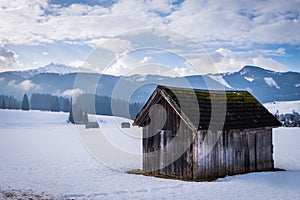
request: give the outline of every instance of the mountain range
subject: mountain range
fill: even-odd
[[[97,80],[96,94],[103,96],[111,96],[121,98],[129,94],[126,88],[136,88],[130,97],[130,101],[137,102],[145,102],[149,97],[157,85],[165,85],[179,87],[184,87],[188,86],[193,88],[204,89],[215,89],[224,88],[227,90],[246,90],[253,94],[260,102],[285,101],[296,100],[300,100],[300,73],[294,72],[276,72],[268,70],[255,66],[245,66],[239,71],[231,73],[211,74],[180,77],[171,77],[156,75],[142,75],[138,74],[130,76],[117,76],[100,74],[80,68],[76,68],[60,64],[52,63],[46,66],[36,69],[24,71],[12,71],[0,73],[0,94],[11,95],[20,100],[24,93],[30,94],[35,93],[40,93],[57,95],[62,96],[69,96],[76,94],[82,93],[86,90],[84,88],[74,87],[74,82],[80,77],[84,80]],[[114,94],[118,90],[118,95]],[[123,87],[118,89],[119,85]]]

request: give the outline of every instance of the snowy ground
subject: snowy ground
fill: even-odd
[[[275,166],[288,170],[283,172],[267,172],[233,176],[220,179],[214,182],[187,182],[132,175],[107,167],[92,157],[83,146],[78,134],[78,130],[72,125],[66,123],[67,113],[52,113],[36,111],[22,111],[0,110],[0,191],[11,191],[11,187],[19,191],[32,191],[38,194],[44,192],[60,199],[68,198],[79,199],[184,199],[300,199],[300,144],[300,128],[279,128],[274,130]],[[103,117],[103,126],[109,129],[111,122],[109,117]],[[135,140],[129,145],[135,152],[141,146],[131,147],[134,143],[139,144]],[[139,161],[132,164],[139,167]],[[0,194],[0,199],[5,197]]]
[[[293,111],[300,113],[300,102],[299,100],[297,101],[278,101],[267,103],[264,104],[264,105],[269,111],[270,112],[274,114],[275,113],[276,113],[278,109],[278,111],[280,114],[293,113]]]

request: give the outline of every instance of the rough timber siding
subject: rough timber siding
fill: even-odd
[[[154,113],[148,126],[143,127],[143,171],[150,172],[156,174],[161,174],[181,178],[186,178],[193,179],[193,166],[197,166],[196,165],[193,158],[195,150],[193,148],[193,136],[192,132],[175,112],[167,102],[162,98],[157,103],[162,106],[163,106],[165,110],[168,117],[162,128],[162,120],[164,117],[164,111],[159,109],[153,111]],[[170,145],[170,143],[175,137],[180,138],[181,143],[191,144],[190,146],[188,145],[187,149],[183,151],[182,149],[184,145]],[[168,150],[165,158],[162,150],[165,150],[168,149]],[[176,160],[167,165],[169,159]],[[149,154],[155,151],[161,152],[158,154]],[[166,166],[160,169],[157,169],[157,166]],[[181,155],[179,158],[175,159],[177,154]],[[159,133],[164,130],[163,136]],[[179,152],[185,152],[182,156]]]
[[[271,170],[274,168],[272,153],[272,127],[278,127],[282,124],[270,113],[249,93],[245,91],[226,91],[224,96],[224,91],[212,91],[177,88],[171,88],[163,86],[158,86],[134,121],[134,125],[143,126],[143,171],[171,176],[179,178],[196,179],[215,177],[215,178],[223,176],[256,171]],[[222,106],[226,99],[226,113],[224,125],[220,128],[217,126],[210,127],[212,106],[212,99],[215,107]],[[177,138],[181,141],[172,146],[172,141]],[[209,131],[208,128],[223,129],[219,131]],[[198,101],[196,104],[192,104],[195,94]],[[175,155],[179,153],[183,153],[179,158]],[[201,114],[199,120],[199,112],[196,111],[198,107]]]
[[[251,172],[255,171],[270,170],[274,169],[272,153],[272,129],[261,129],[240,131],[238,130],[234,130],[222,132],[202,131],[198,131],[197,135],[198,143],[198,151],[197,178],[221,177],[226,175],[230,175]],[[213,148],[210,147],[211,143],[219,135],[221,135]]]

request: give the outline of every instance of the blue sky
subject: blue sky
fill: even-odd
[[[142,73],[156,73],[177,76],[199,73],[192,69],[191,65],[201,65],[201,73],[230,72],[239,70],[245,65],[255,65],[277,71],[295,71],[300,72],[300,20],[300,4],[299,0],[282,1],[240,1],[228,0],[224,1],[198,0],[175,1],[171,0],[131,0],[123,1],[87,0],[83,1],[79,0],[39,0],[0,1],[0,71],[19,70],[41,67],[52,62],[65,64],[77,67],[81,66],[92,68],[96,71],[118,75],[135,73],[139,67],[148,68]],[[186,39],[204,49],[199,51],[179,43],[178,37]],[[101,58],[109,52],[115,60],[113,65],[95,66],[95,63],[105,63],[107,58]],[[102,50],[93,64],[89,63],[92,54],[99,45]],[[147,49],[136,51],[137,47],[141,48],[154,45],[148,42],[155,43],[155,49]],[[142,34],[138,31],[149,27],[153,28]],[[198,53],[204,51],[208,54],[205,58]],[[166,31],[155,31],[155,28]],[[159,66],[166,70],[158,70]],[[212,62],[208,61],[207,56]]]

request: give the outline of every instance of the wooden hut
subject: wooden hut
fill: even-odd
[[[121,124],[121,128],[130,128],[130,123],[128,122],[122,122]]]
[[[143,171],[159,175],[169,176],[181,179],[199,180],[202,179],[223,177],[229,175],[259,171],[274,170],[272,135],[272,128],[281,126],[281,123],[258,102],[251,94],[246,91],[214,91],[178,88],[162,86],[158,86],[136,118],[133,124],[138,126],[143,127]]]

